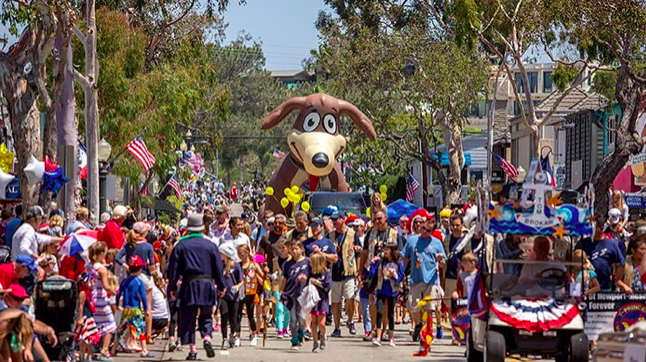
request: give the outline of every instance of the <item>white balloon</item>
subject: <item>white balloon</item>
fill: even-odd
[[[6,200],[6,188],[9,183],[15,178],[15,176],[10,174],[6,173],[0,168],[0,199],[4,200],[5,198]]]
[[[44,162],[38,160],[32,155],[31,155],[27,165],[24,169],[24,171],[27,177],[29,185],[34,185],[42,181],[43,181],[43,177],[45,168]]]

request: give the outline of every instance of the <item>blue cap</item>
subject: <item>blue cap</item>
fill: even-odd
[[[331,215],[330,216],[331,219],[337,219],[341,218],[345,219],[346,217],[346,216],[345,212],[338,210],[340,211],[336,211]]]
[[[311,220],[310,225],[315,224],[319,225],[323,225],[323,220],[317,217]]]
[[[15,262],[26,266],[32,271],[36,270],[36,267],[35,260],[29,256],[25,255],[20,255],[16,257]]]
[[[249,220],[250,216],[251,215],[247,212],[243,212],[242,214],[241,212],[241,218],[244,220]]]

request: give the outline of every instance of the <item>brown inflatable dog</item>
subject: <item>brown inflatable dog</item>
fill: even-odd
[[[345,137],[339,133],[341,115],[347,115],[361,131],[367,135],[372,140],[376,139],[376,133],[370,120],[353,105],[345,101],[337,99],[329,95],[320,93],[304,97],[295,97],[285,102],[278,107],[262,121],[261,129],[270,129],[278,124],[293,111],[300,111],[287,138],[290,151],[273,174],[269,184],[274,190],[274,196],[269,198],[266,207],[275,212],[280,213],[291,210],[290,206],[284,211],[279,201],[284,195],[284,189],[293,185],[299,186],[302,191],[331,190],[345,192],[348,188],[336,158],[342,153],[346,146]]]

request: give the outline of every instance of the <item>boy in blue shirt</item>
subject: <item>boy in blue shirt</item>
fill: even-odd
[[[141,357],[153,357],[154,355],[147,350],[146,341],[146,331],[144,315],[149,316],[150,312],[148,306],[145,288],[143,281],[139,278],[145,265],[143,261],[139,256],[133,255],[128,265],[129,269],[129,275],[120,285],[116,298],[116,306],[121,300],[122,317],[120,326],[117,333],[117,342],[126,333],[130,333],[130,337],[136,341],[140,341],[142,348]]]

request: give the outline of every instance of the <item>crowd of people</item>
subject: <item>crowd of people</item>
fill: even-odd
[[[214,334],[220,333],[222,351],[247,345],[255,348],[265,338],[287,339],[285,347],[297,350],[307,342],[315,354],[325,350],[330,339],[359,334],[358,323],[364,340],[376,346],[396,346],[395,330],[397,324],[407,324],[412,340],[418,340],[422,327],[421,299],[427,298],[426,307],[435,315],[435,339],[443,339],[453,299],[469,297],[477,270],[497,269],[524,279],[535,277],[536,270],[514,264],[494,265],[486,254],[493,251],[499,259],[524,259],[529,256],[520,246],[531,239],[515,235],[474,234],[465,208],[445,209],[436,216],[422,209],[401,218],[395,226],[388,223],[387,210],[378,192],[371,197],[370,215],[347,215],[343,210],[328,208],[322,215],[298,211],[289,216],[265,209],[257,218],[247,212],[232,216],[230,205],[235,199],[231,189],[227,195],[216,182],[193,188],[181,219],[173,225],[161,223],[153,213],[139,221],[131,208],[120,205],[101,215],[99,225],[90,225],[88,209],[78,208],[74,221],[64,228],[62,213],[55,206],[48,215],[38,206],[2,210],[0,226],[0,243],[11,258],[0,265],[0,359],[49,361],[42,344],[57,344],[57,332],[35,318],[33,300],[40,281],[60,277],[76,281],[78,292],[74,322],[74,339],[81,361],[111,361],[117,353],[138,353],[143,357],[153,357],[148,346],[166,340],[168,351],[187,349],[187,360],[197,360],[196,325],[208,358],[215,357]],[[596,230],[592,237],[568,241],[576,245],[572,258],[584,266],[571,276],[584,283],[586,295],[600,291],[646,292],[646,221],[629,222],[628,211],[620,192],[614,194],[608,215],[594,215]],[[61,246],[83,230],[96,230],[97,241],[73,254],[61,255]],[[533,260],[550,260],[556,248],[554,238],[536,237],[533,241]]]

